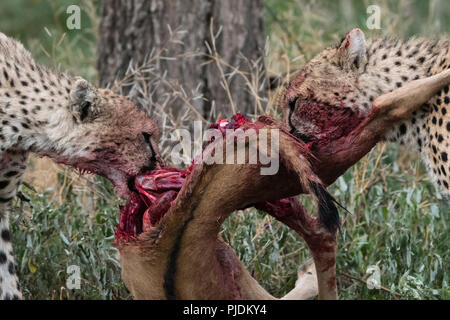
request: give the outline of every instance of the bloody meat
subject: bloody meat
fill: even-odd
[[[174,168],[167,168],[149,171],[135,177],[134,185],[137,191],[126,205],[120,207],[120,213],[119,224],[116,230],[116,239],[126,241],[133,238],[155,226],[169,209],[172,204],[190,172],[193,165],[186,170],[181,170]],[[275,201],[258,204],[255,206],[259,209],[267,212],[278,218],[287,215],[292,215],[292,209],[294,198],[288,198]],[[223,135],[227,129],[237,129],[245,124],[254,124],[250,120],[246,119],[242,114],[238,113],[229,121],[221,118],[217,124],[213,124],[209,127],[220,130]]]

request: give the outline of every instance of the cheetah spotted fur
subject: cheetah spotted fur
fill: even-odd
[[[117,191],[124,196],[129,196],[128,183],[132,177],[141,172],[155,167],[160,160],[157,148],[159,133],[156,125],[143,110],[139,110],[131,101],[106,89],[97,89],[84,79],[53,71],[34,62],[31,56],[20,43],[0,33],[0,224],[0,298],[5,299],[18,299],[22,297],[18,285],[9,228],[9,209],[26,168],[27,156],[31,151],[40,156],[48,156],[57,162],[69,165],[81,170],[101,175],[112,181]]]

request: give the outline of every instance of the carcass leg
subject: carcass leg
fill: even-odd
[[[312,257],[303,264],[298,268],[297,280],[295,284],[295,288],[283,297],[282,299],[287,300],[307,300],[312,299],[318,295],[318,284],[316,271],[315,266]]]
[[[298,199],[294,197],[290,198],[284,199],[271,203],[266,202],[261,204],[256,205],[256,208],[266,211],[278,220],[282,222],[295,231],[305,240],[313,258],[316,270],[319,299],[324,300],[334,300],[338,298],[337,292],[336,275],[336,262],[337,246],[335,234],[331,234],[316,217],[309,215]],[[296,288],[284,299],[295,296],[303,296],[302,288]]]

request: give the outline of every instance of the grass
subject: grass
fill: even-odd
[[[12,233],[14,237],[16,262],[24,296],[28,299],[125,299],[130,298],[129,294],[121,280],[118,252],[111,244],[114,239],[114,231],[117,221],[117,206],[109,202],[98,200],[96,204],[96,210],[94,214],[88,212],[78,203],[76,195],[72,190],[65,190],[64,203],[60,205],[50,201],[48,193],[38,194],[23,185],[20,191],[29,196],[30,201],[19,200],[16,207],[18,209],[12,219]],[[81,275],[81,290],[66,290],[66,281],[68,276],[67,267],[72,265],[79,266]]]
[[[343,216],[343,236],[339,238],[339,252],[337,264],[339,293],[341,299],[450,299],[449,274],[450,218],[448,214],[450,207],[429,182],[424,166],[417,157],[392,145],[380,145],[338,180],[329,190],[352,214]],[[113,231],[118,220],[117,201],[108,182],[90,176],[85,184],[74,183],[76,176],[69,170],[61,170],[55,183],[46,190],[37,190],[23,185],[13,207],[11,223],[18,272],[25,299],[129,299],[130,295],[121,281],[117,251],[113,246]],[[382,10],[381,30],[372,31],[365,29],[366,8],[370,1],[266,0],[265,18],[268,41],[266,64],[268,74],[280,76],[285,79],[323,48],[336,42],[351,28],[360,27],[370,36],[386,34],[401,37],[413,35],[431,36],[442,35],[450,26],[448,1],[434,1],[431,6],[425,1],[378,1]],[[65,4],[56,5],[49,1],[20,0],[1,2],[0,7],[6,26],[4,32],[21,38],[39,62],[80,75],[95,82],[95,59],[96,37],[94,31],[99,22],[97,2],[80,1],[87,26],[76,32],[65,30],[63,21]],[[296,268],[310,256],[303,241],[286,227],[254,209],[235,212],[224,224],[222,234],[257,280],[273,295],[281,296],[290,290],[296,281]],[[169,94],[161,100],[150,101],[148,93],[134,79],[118,84],[117,88],[131,84],[140,100],[160,122],[164,135],[161,145],[164,155],[168,155],[169,146],[173,144],[168,138],[175,128],[187,128],[195,117],[189,110],[195,96],[182,96],[187,108],[174,119],[169,107],[172,99],[178,99],[182,88],[149,68],[138,69],[132,72],[151,76],[152,86],[163,86]],[[82,277],[81,290],[66,289],[67,269],[70,265],[79,265]],[[381,270],[382,290],[368,288],[364,281],[368,278],[367,268],[376,264]],[[29,21],[8,18],[25,4],[43,14],[24,15]],[[275,94],[268,101],[264,101],[264,111],[278,115]],[[301,197],[306,206],[311,209],[309,198]],[[32,31],[22,25],[36,24]],[[44,29],[44,25],[51,32],[50,37]],[[219,56],[214,62],[221,64]]]

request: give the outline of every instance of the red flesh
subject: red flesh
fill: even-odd
[[[135,185],[137,192],[126,205],[120,207],[120,211],[119,224],[116,230],[116,239],[126,241],[134,238],[143,232],[147,231],[158,223],[171,206],[182,186],[187,176],[191,170],[192,166],[185,170],[179,170],[175,168],[166,168],[146,172],[135,177]],[[243,115],[238,113],[229,121],[221,119],[218,124],[211,125],[211,128],[215,128],[225,134],[226,129],[236,129],[245,124],[254,124],[250,120],[246,119]]]
[[[120,221],[116,231],[116,240],[127,241],[157,225],[166,212],[168,211],[185,181],[191,170],[192,166],[185,170],[180,170],[173,168],[168,168],[149,171],[139,175],[135,179],[135,186],[138,193],[133,196],[131,200],[127,205],[120,208]],[[304,219],[308,216],[299,202],[297,198],[288,198],[270,202],[258,203],[255,207],[268,213],[297,231],[301,233],[299,229],[298,218]],[[226,129],[236,129],[246,124],[245,128],[258,127],[258,123],[253,123],[240,114],[236,114],[231,121],[221,119],[219,124],[213,124],[210,128],[218,128],[224,135]],[[316,235],[308,235],[313,238]]]
[[[116,229],[115,234],[117,239],[124,240],[128,240],[139,233],[142,229],[142,216],[145,209],[145,204],[142,200],[140,196],[136,194],[131,199],[125,206],[120,206],[119,224]]]
[[[147,215],[144,216],[143,223],[144,229],[143,227],[143,232],[147,231],[148,229],[156,224],[168,210],[171,206],[172,201],[177,197],[179,190],[175,191],[176,190],[170,190],[163,193],[146,211]]]
[[[336,102],[339,106],[326,105],[319,102],[297,100],[295,107],[295,112],[301,115],[303,121],[313,124],[318,130],[316,134],[316,141],[321,141],[327,143],[331,140],[335,140],[344,136],[346,136],[356,128],[365,118],[362,114],[345,107],[342,101],[338,101]]]

